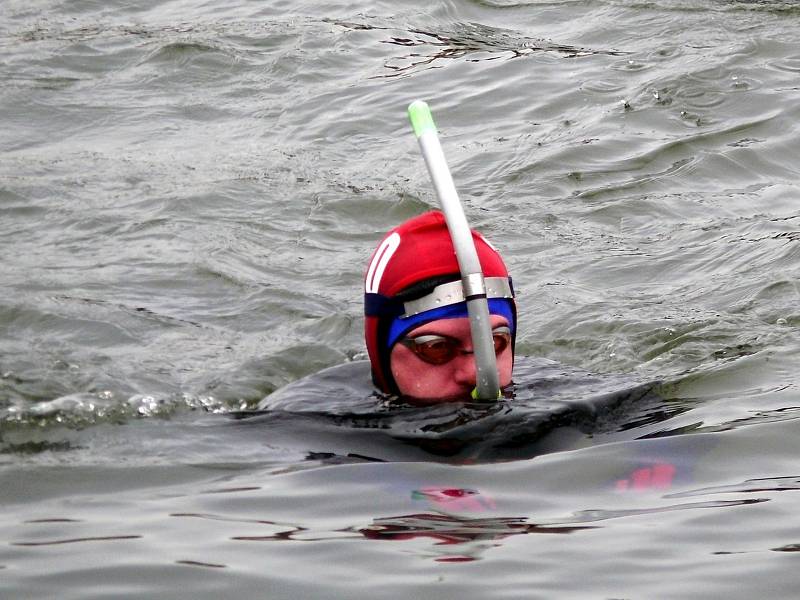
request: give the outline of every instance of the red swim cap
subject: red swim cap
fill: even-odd
[[[432,211],[410,219],[388,232],[370,258],[365,278],[365,338],[375,385],[385,393],[399,393],[388,364],[391,349],[387,342],[390,325],[405,312],[404,303],[426,295],[436,287],[447,282],[460,281],[461,277],[455,252],[444,216],[440,211]],[[496,277],[508,281],[507,269],[497,250],[477,232],[471,231],[484,277]],[[516,321],[515,303],[507,293],[510,312]],[[515,323],[510,323],[512,332],[516,331]],[[414,326],[422,325],[418,317]],[[432,316],[428,321],[442,317]],[[510,291],[510,281],[505,288]]]

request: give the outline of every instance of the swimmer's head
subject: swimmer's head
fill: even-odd
[[[433,400],[453,396],[434,382],[445,371],[441,365],[457,370],[457,362],[466,356],[474,370],[466,304],[464,300],[458,263],[444,216],[440,211],[432,211],[409,220],[390,231],[379,244],[369,262],[365,280],[365,337],[375,385],[386,393],[418,397],[424,395]],[[498,357],[502,386],[509,383],[516,328],[516,309],[510,279],[504,263],[496,249],[478,233],[473,231],[472,235],[486,283],[491,324],[495,331],[495,348],[505,352],[503,337],[507,338],[508,354]],[[410,390],[406,373],[412,372],[418,386]],[[436,349],[422,348],[421,344],[431,341],[441,342]],[[438,352],[440,357],[431,362],[431,357]],[[446,339],[424,338],[422,334]],[[442,389],[439,394],[429,389]]]

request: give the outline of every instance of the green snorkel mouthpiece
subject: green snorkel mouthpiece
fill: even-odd
[[[500,393],[498,373],[487,300],[485,282],[469,226],[443,153],[431,112],[426,102],[418,100],[411,103],[408,108],[409,117],[442,208],[458,261],[469,318],[476,365],[477,385],[471,396],[477,400],[496,400]]]
[[[480,400],[477,387],[472,390],[473,391],[469,394],[473,400]],[[500,390],[498,388],[497,398],[495,399],[500,399],[502,398],[502,394]]]

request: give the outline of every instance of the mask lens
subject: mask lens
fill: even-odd
[[[410,349],[422,360],[430,364],[439,365],[446,363],[454,358],[458,350],[458,341],[441,336],[435,336],[429,335],[416,338],[407,338],[401,342]]]
[[[460,342],[449,337],[434,335],[424,335],[414,338],[404,338],[401,343],[415,353],[418,358],[430,364],[437,365],[445,364],[454,358],[460,352]],[[493,339],[495,354],[499,355],[511,345],[511,333],[508,327],[503,326],[493,330]]]
[[[511,342],[511,333],[509,327],[499,327],[493,330],[493,338],[495,354],[497,355],[501,354],[504,350],[510,346]]]

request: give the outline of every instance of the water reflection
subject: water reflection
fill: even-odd
[[[423,539],[433,541],[433,547],[425,551],[438,562],[466,562],[478,560],[485,551],[502,546],[502,541],[510,536],[528,534],[569,534],[601,526],[584,524],[634,516],[686,510],[734,507],[767,502],[769,498],[752,498],[717,501],[709,501],[623,509],[596,509],[582,510],[556,519],[537,519],[533,523],[530,517],[475,517],[457,513],[482,511],[496,508],[494,501],[475,490],[455,488],[431,488],[412,491],[412,498],[427,500],[436,512],[424,512],[376,518],[367,526],[356,530],[368,539],[400,542]],[[654,491],[654,487],[648,484],[639,489]]]
[[[413,514],[374,519],[372,524],[359,530],[368,539],[391,541],[404,541],[423,538],[433,540],[436,547],[445,546],[436,550],[434,559],[438,562],[466,562],[478,560],[483,552],[489,549],[501,546],[501,541],[510,536],[535,533],[564,534],[591,528],[593,526],[542,526],[528,522],[526,518],[502,517],[480,518],[471,518],[431,513]]]

